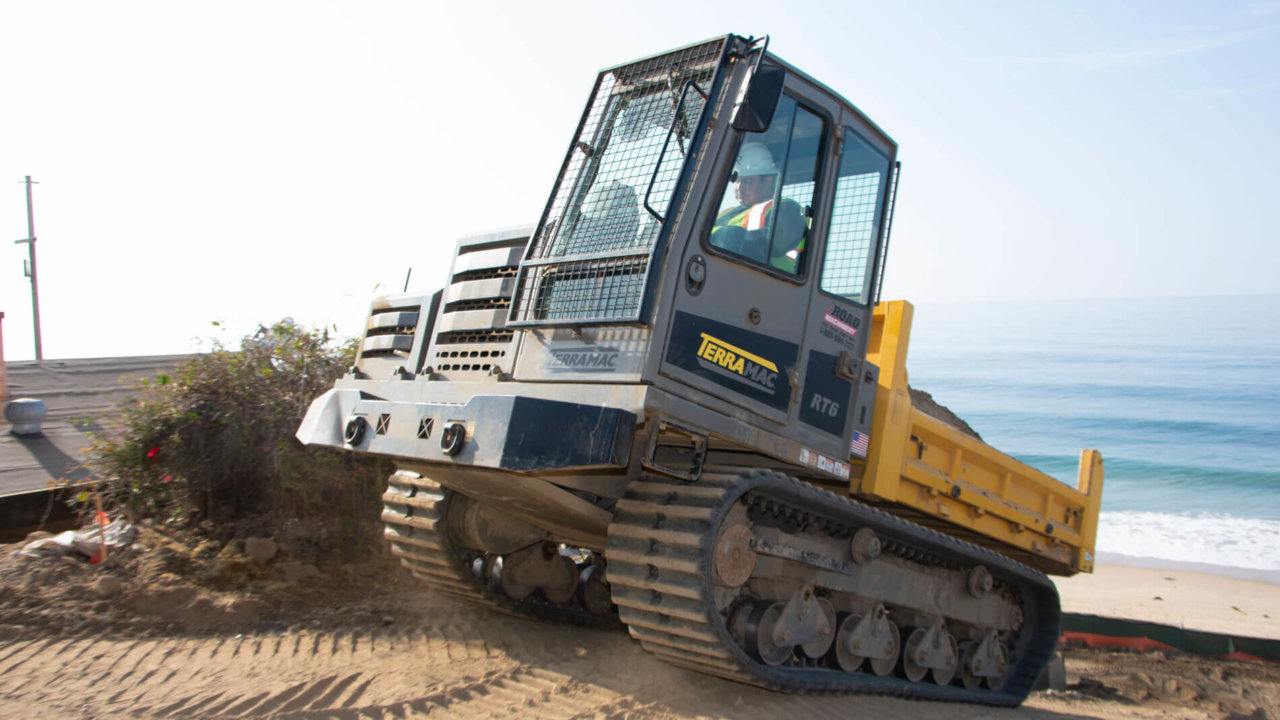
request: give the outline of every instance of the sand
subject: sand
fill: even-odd
[[[1280,718],[1280,664],[1237,662],[1172,653],[1064,647],[1069,690],[1035,693],[1018,709],[904,701],[891,698],[782,695],[678,669],[650,657],[621,630],[587,630],[505,616],[428,591],[393,565],[341,567],[301,582],[269,590],[216,592],[189,584],[172,573],[176,555],[149,551],[128,565],[109,570],[61,559],[21,561],[0,545],[0,717],[89,718],[423,718],[427,717],[684,718],[868,717],[919,718]],[[1246,629],[1275,631],[1272,609],[1280,608],[1280,585],[1193,572],[1103,565],[1096,574],[1061,582],[1066,610],[1172,623],[1244,634]],[[123,579],[118,594],[99,593],[93,588],[108,573]]]
[[[1055,579],[1060,593],[1064,612],[1087,614],[1138,620],[1237,636],[1268,638],[1280,640],[1280,584],[1187,570],[1115,565],[1098,565],[1094,573]]]

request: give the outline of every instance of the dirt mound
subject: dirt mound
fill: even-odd
[[[101,564],[75,552],[58,557],[20,557],[15,554],[26,542],[0,547],[0,619],[5,624],[37,628],[44,632],[123,631],[135,634],[257,632],[316,622],[332,624],[333,605],[346,605],[343,615],[348,622],[360,623],[380,617],[379,595],[367,592],[365,588],[395,586],[399,579],[393,564],[383,552],[356,564],[319,556],[305,543],[282,543],[270,538],[237,539],[223,543],[207,539],[195,532],[143,526],[133,544],[112,554]]]
[[[966,422],[946,407],[936,402],[930,393],[916,388],[909,388],[912,406],[916,409],[951,426],[976,439],[981,440],[981,436]]]

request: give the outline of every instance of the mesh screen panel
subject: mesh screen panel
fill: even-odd
[[[831,222],[823,264],[821,290],[867,305],[870,273],[881,216],[881,205],[889,168],[888,158],[850,130],[846,130],[840,169],[833,201]]]
[[[822,289],[864,303],[864,296],[868,264],[871,260],[875,221],[881,178],[878,173],[840,178],[837,184],[824,267]]]
[[[780,197],[795,201],[803,207],[808,205],[812,202],[815,184],[814,182],[804,182],[788,185],[784,185],[780,191]]]
[[[720,39],[601,73],[547,209],[521,266],[512,324],[583,322],[638,321],[651,251],[673,199],[674,192],[706,103],[725,41]]]

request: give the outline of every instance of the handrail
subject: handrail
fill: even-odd
[[[673,116],[671,126],[656,162],[643,199],[643,207],[660,223],[665,223],[665,217],[652,208],[649,202],[652,191],[662,164],[672,136],[676,131],[676,125],[682,117],[682,112],[687,96],[689,88],[693,87],[703,97],[705,101],[709,99],[707,94],[692,80],[688,80],[683,88]]]

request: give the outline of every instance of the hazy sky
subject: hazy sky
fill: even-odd
[[[30,291],[22,272],[27,221],[22,176],[33,175],[45,358],[188,352],[221,321],[228,341],[283,316],[356,334],[373,295],[401,289],[409,267],[415,288],[441,286],[458,236],[537,220],[598,69],[724,33],[771,34],[771,49],[849,98],[898,141],[904,169],[885,284],[885,296],[922,301],[1280,293],[1280,3],[1074,2],[588,2],[46,2],[0,0],[0,241],[0,302],[7,359],[32,358]]]

